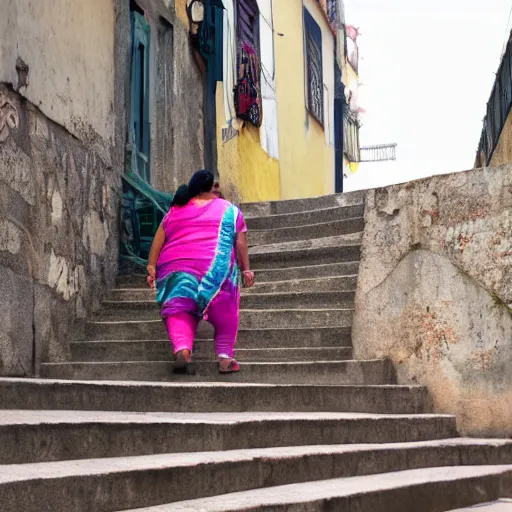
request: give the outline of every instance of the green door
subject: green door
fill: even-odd
[[[129,163],[131,170],[147,182],[150,182],[150,129],[149,120],[149,63],[150,41],[150,27],[142,14],[132,10],[131,17],[131,98],[130,118],[128,139]]]

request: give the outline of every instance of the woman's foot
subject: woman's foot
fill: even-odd
[[[219,373],[224,374],[228,374],[235,373],[240,371],[240,366],[238,362],[233,358],[223,358],[219,359]]]
[[[175,354],[175,360],[173,366],[173,373],[184,374],[189,373],[189,367],[191,360],[191,352],[188,350],[181,350]]]

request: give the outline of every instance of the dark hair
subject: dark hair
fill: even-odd
[[[177,190],[172,201],[171,206],[184,206],[192,199],[201,193],[210,192],[213,187],[215,178],[213,174],[206,170],[198,170],[192,177],[187,185],[181,185]]]

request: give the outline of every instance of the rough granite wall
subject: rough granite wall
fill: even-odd
[[[69,356],[69,344],[76,321],[94,310],[113,284],[117,269],[118,241],[118,213],[126,140],[126,100],[128,81],[130,33],[129,4],[123,0],[94,0],[84,3],[59,0],[49,9],[42,4],[21,0],[8,3],[0,20],[0,190],[0,375],[29,376],[37,374],[39,362],[66,360]]]
[[[113,284],[118,268],[119,227],[118,222],[122,175],[125,165],[128,115],[131,77],[130,66],[130,2],[123,0],[54,1],[50,9],[44,2],[18,1],[7,3],[0,19],[0,192],[0,375],[27,376],[37,374],[39,363],[63,361],[69,358],[69,343],[77,321],[94,311]],[[187,27],[176,16],[173,0],[138,0],[151,27],[150,75],[150,105],[152,184],[163,190],[173,191],[203,164],[203,71],[188,43]]]
[[[69,333],[76,318],[80,318],[95,307],[116,274],[118,242],[117,225],[120,179],[119,174],[101,154],[89,148],[64,129],[51,121],[28,101],[5,86],[0,86],[0,133],[2,126],[2,115],[9,111],[12,121],[0,140],[0,375],[25,376],[35,374],[39,361],[64,361],[68,356]]]
[[[457,414],[461,432],[478,435],[512,435],[512,283],[512,165],[435,177],[367,192],[362,256],[358,284],[353,332],[355,354],[356,358],[390,357],[396,365],[400,382],[426,384],[430,388],[438,411]]]

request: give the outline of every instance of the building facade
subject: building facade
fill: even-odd
[[[294,0],[283,2],[268,0],[220,0],[216,3],[197,0],[183,0],[188,12],[191,33],[199,33],[198,45],[210,50],[209,60],[216,121],[216,161],[218,173],[227,196],[236,201],[258,201],[316,196],[342,190],[343,174],[359,156],[357,109],[350,108],[355,104],[357,84],[357,45],[348,52],[343,6],[341,0]]]

